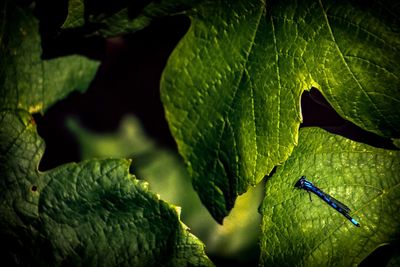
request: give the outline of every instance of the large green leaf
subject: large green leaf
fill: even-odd
[[[147,184],[138,180],[129,173],[130,160],[95,160],[69,164],[44,172],[39,172],[37,167],[44,150],[44,144],[36,132],[36,128],[30,114],[20,110],[17,115],[10,111],[0,113],[0,177],[0,214],[1,220],[0,235],[2,260],[10,264],[20,264],[24,266],[57,266],[61,265],[86,266],[205,266],[212,265],[204,253],[204,247],[187,229],[180,221],[176,208],[159,199],[155,194],[149,192]]]
[[[207,2],[198,6],[189,13],[192,23],[190,30],[170,57],[162,79],[162,97],[170,127],[193,178],[193,183],[203,202],[218,221],[222,221],[233,205],[236,197],[258,182],[276,166],[285,161],[297,143],[299,125],[301,121],[300,98],[302,92],[313,87],[319,89],[340,115],[369,131],[390,137],[400,136],[400,111],[397,107],[400,103],[399,77],[400,45],[399,12],[395,1],[313,1],[285,1],[241,0],[234,1],[220,0]]]
[[[18,108],[25,109],[32,113],[37,112],[42,112],[58,100],[62,99],[72,91],[77,89],[84,92],[95,74],[99,63],[85,58],[81,56],[71,56],[49,60],[41,60],[41,54],[42,52],[39,31],[38,21],[34,18],[30,9],[17,6],[14,1],[7,0],[1,2],[0,21],[1,25],[0,32],[0,108],[5,108],[14,109]]]
[[[267,266],[354,266],[358,264],[379,246],[398,242],[400,238],[400,163],[400,152],[375,148],[334,135],[328,133],[320,129],[307,128],[301,130],[299,145],[283,166],[278,167],[276,174],[266,184],[266,195],[261,210],[263,216],[261,250],[262,248],[262,263]],[[303,190],[295,189],[294,184],[303,174],[322,190],[350,207],[353,211],[351,215],[360,223],[361,227],[356,227],[342,215],[313,194],[311,202],[307,193]]]

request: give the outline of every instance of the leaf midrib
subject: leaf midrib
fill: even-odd
[[[240,75],[235,86],[231,103],[229,105],[229,111],[226,115],[227,118],[229,118],[234,109],[232,107],[235,102],[236,97],[241,83],[243,79],[249,59],[250,55],[255,43],[255,39],[259,30],[259,27],[264,14],[265,14],[266,5],[265,1],[262,1],[263,4],[258,17],[256,23],[253,33],[252,33],[250,45],[245,54],[246,56],[244,60]],[[218,159],[214,162],[213,169],[213,173],[217,172],[216,171],[217,162],[219,161],[219,149],[221,145],[223,133],[225,132],[226,123],[224,123],[219,137],[218,138],[218,144],[217,142],[218,149],[216,155]],[[254,126],[254,132],[256,132],[254,108],[254,101],[252,101],[252,110]],[[257,139],[257,135],[255,135],[256,141],[255,139],[256,149],[256,157],[258,158]],[[254,164],[253,175],[255,174],[257,167],[257,158],[256,159],[256,164]],[[236,152],[237,156],[239,154],[237,150]],[[213,175],[212,178],[216,178]],[[238,172],[236,175],[238,176]],[[234,135],[234,131],[233,132]]]

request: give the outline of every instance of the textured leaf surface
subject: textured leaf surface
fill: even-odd
[[[64,28],[71,28],[83,26],[85,22],[85,16],[84,11],[85,13],[84,6],[84,1],[80,0],[69,0],[68,3],[68,14],[66,19],[63,25]]]
[[[262,263],[266,266],[353,266],[358,264],[380,245],[398,242],[400,238],[400,215],[398,211],[400,207],[400,152],[380,149],[372,147],[330,134],[320,129],[301,129],[299,144],[284,165],[278,168],[276,173],[271,179],[267,181],[265,198],[261,210],[263,216],[261,250],[262,248]],[[294,188],[294,184],[303,174],[317,186],[352,209],[352,216],[359,221],[361,227],[356,227],[343,216],[313,194],[311,202],[306,191]]]
[[[208,1],[194,9],[190,14],[192,22],[191,28],[172,55],[164,72],[162,83],[162,97],[170,127],[193,178],[193,183],[203,202],[218,221],[222,221],[233,205],[236,197],[258,182],[276,166],[287,158],[297,142],[300,120],[300,98],[302,91],[315,87],[319,89],[340,115],[367,130],[386,136],[398,136],[400,127],[400,113],[397,107],[400,103],[399,76],[400,45],[399,14],[395,1],[371,1],[367,4],[363,1],[270,1],[266,4],[263,0],[222,1]]]
[[[76,28],[83,28],[88,35],[93,34],[99,34],[103,36],[114,36],[137,31],[142,29],[149,25],[153,19],[183,13],[190,8],[205,0],[168,0],[154,1],[150,0],[140,1],[119,1],[99,4],[96,0],[91,1],[77,0],[68,0],[68,15],[62,27],[63,29]]]
[[[2,112],[0,118],[0,171],[1,175],[0,186],[0,214],[1,218],[0,237],[3,248],[1,252],[2,259],[7,263],[37,266],[57,266],[62,265],[87,266],[211,266],[210,262],[204,253],[204,247],[186,228],[179,220],[179,216],[174,207],[161,200],[147,189],[147,184],[136,179],[128,173],[130,162],[126,160],[97,160],[87,161],[77,164],[68,164],[46,172],[39,172],[37,168],[44,149],[44,144],[37,134],[32,118],[22,110],[18,115],[8,112]]]
[[[64,98],[72,91],[77,89],[81,91],[85,90],[94,76],[99,63],[80,56],[71,56],[49,60],[41,60],[41,54],[42,52],[39,33],[39,26],[37,21],[33,16],[30,10],[16,6],[14,1],[5,0],[1,3],[0,20],[1,25],[0,32],[0,107],[14,109],[18,108],[25,109],[32,113],[37,112],[42,112],[58,100]]]

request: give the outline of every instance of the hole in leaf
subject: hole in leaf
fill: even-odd
[[[309,91],[304,91],[301,98],[301,102],[303,121],[300,127],[311,127],[316,126],[324,129],[334,134],[337,134],[352,140],[370,145],[376,147],[397,150],[390,139],[382,137],[378,135],[364,130],[353,123],[344,119],[338,114],[324,97],[319,90],[313,88]]]
[[[31,187],[31,190],[32,192],[36,192],[38,188],[36,187],[38,186],[34,185]]]

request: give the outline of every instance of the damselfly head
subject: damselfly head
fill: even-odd
[[[305,176],[301,176],[301,178],[296,182],[294,186],[297,188],[303,188],[304,186],[304,182],[306,181],[306,177]]]

